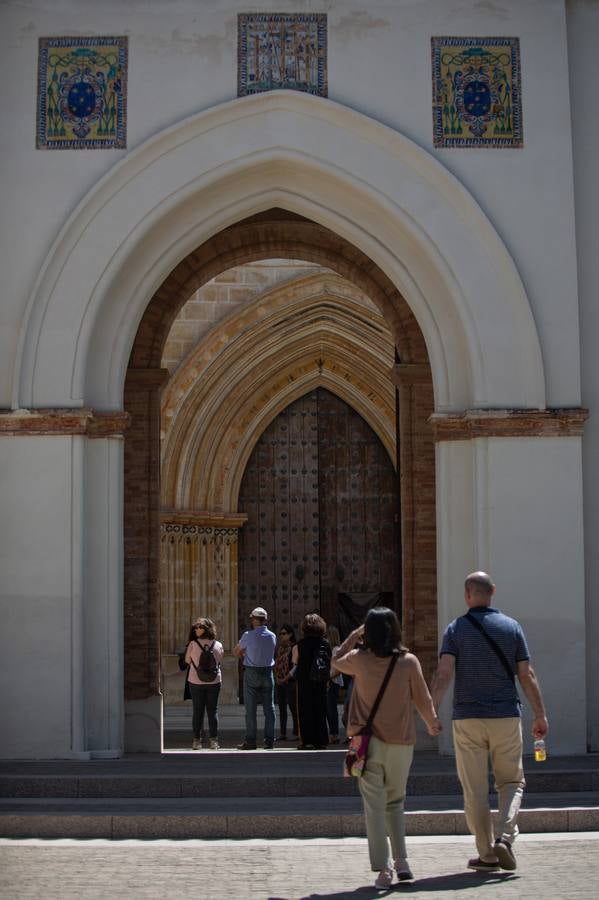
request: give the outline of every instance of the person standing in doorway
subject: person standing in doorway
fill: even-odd
[[[237,748],[243,750],[254,750],[257,746],[257,704],[262,704],[264,715],[264,749],[272,749],[274,745],[275,719],[274,700],[274,682],[273,673],[276,635],[267,628],[268,613],[261,607],[257,607],[250,613],[250,621],[252,628],[244,633],[233,651],[235,655],[243,660],[244,674],[243,680],[246,728],[245,741]]]
[[[193,716],[192,721],[193,737],[192,750],[202,749],[204,713],[208,714],[209,740],[207,747],[212,750],[218,750],[218,716],[217,709],[222,680],[220,662],[224,654],[223,646],[216,638],[215,624],[211,619],[204,617],[197,620],[191,628],[184,659],[188,667],[187,679],[193,706]]]
[[[279,710],[280,735],[278,740],[287,741],[287,708],[291,712],[293,727],[293,740],[297,739],[298,735],[297,704],[297,685],[292,672],[292,649],[296,642],[294,630],[290,624],[284,623],[279,630],[279,639],[277,644],[274,670],[276,699]]]
[[[297,749],[304,750],[324,749],[328,746],[327,709],[327,688],[330,675],[331,648],[326,638],[326,623],[317,613],[310,613],[305,616],[300,627],[302,637],[293,648],[292,660],[296,670],[298,715],[300,742]],[[315,666],[320,658],[325,666],[322,677],[316,678]]]
[[[341,673],[331,676],[327,689],[327,719],[329,734],[329,743],[334,744],[339,744],[339,722],[338,707],[340,690],[343,685],[343,677]],[[334,657],[341,643],[339,632],[336,626],[330,624],[327,629],[326,636],[331,648],[332,656]]]
[[[458,774],[464,794],[464,810],[469,829],[475,838],[478,857],[469,860],[468,867],[480,871],[515,870],[517,865],[512,845],[518,833],[517,820],[525,784],[522,761],[521,704],[516,686],[517,678],[532,708],[533,713],[532,734],[536,740],[547,735],[548,723],[539,684],[530,662],[530,656],[524,632],[519,623],[490,605],[496,588],[488,573],[477,570],[466,577],[464,595],[468,612],[451,622],[444,633],[439,665],[432,682],[432,698],[437,709],[448,687],[455,677],[453,704],[453,734]],[[497,789],[499,812],[494,839],[488,796],[488,773],[489,757]]]

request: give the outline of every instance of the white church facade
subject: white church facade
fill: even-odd
[[[272,572],[251,561],[252,508],[246,474],[261,437],[292,404],[323,390],[365,421],[398,481],[396,601],[408,640],[431,672],[443,627],[463,610],[463,578],[471,569],[489,570],[497,585],[497,605],[525,627],[548,707],[551,753],[599,751],[599,607],[593,586],[599,575],[599,360],[594,348],[599,339],[599,180],[596,176],[599,4],[590,0],[506,0],[500,5],[479,3],[264,0],[257,15],[240,1],[8,3],[2,5],[2,289],[0,308],[0,660],[3,758],[103,758],[139,750],[160,751],[168,666],[194,614],[211,614],[229,651],[251,600],[264,601],[282,617],[338,596],[388,590],[376,570],[349,579],[372,551],[357,548],[355,559],[289,548],[289,565],[274,569],[281,594],[260,594]],[[306,584],[318,553],[321,591]],[[233,698],[236,673],[232,659],[225,672]],[[285,556],[286,526],[282,526],[276,567]]]

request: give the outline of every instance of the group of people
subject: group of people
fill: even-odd
[[[491,605],[496,588],[488,574],[478,571],[468,575],[463,586],[467,613],[452,621],[444,632],[438,667],[429,691],[418,658],[403,645],[399,620],[391,609],[371,608],[363,623],[341,643],[317,613],[308,614],[301,623],[301,636],[296,644],[293,628],[283,624],[278,637],[267,628],[267,612],[259,606],[250,613],[251,628],[244,633],[233,652],[243,661],[246,736],[239,749],[250,750],[257,748],[256,711],[260,703],[264,710],[264,748],[273,748],[275,737],[274,691],[279,705],[281,739],[287,739],[288,708],[300,749],[323,749],[338,733],[337,706],[340,676],[350,676],[352,687],[346,729],[349,737],[359,735],[368,727],[370,738],[366,765],[358,783],[363,802],[371,867],[377,874],[375,886],[382,889],[413,878],[406,851],[404,811],[406,787],[416,739],[414,706],[432,737],[443,731],[437,710],[450,684],[454,681],[453,736],[458,776],[463,790],[465,815],[469,829],[474,836],[478,855],[468,861],[468,867],[478,871],[516,870],[517,864],[513,847],[524,786],[521,705],[516,684],[517,680],[533,710],[532,734],[535,739],[545,738],[548,726],[542,695],[521,625]],[[210,619],[196,622],[184,658],[189,664],[188,680],[194,707],[194,747],[200,738],[196,728],[207,710],[210,729],[210,746],[217,746],[216,710],[220,680],[202,683],[197,671],[206,642],[217,661],[222,657],[222,645],[217,641]],[[490,760],[498,796],[498,815],[494,830],[488,798],[488,768]]]
[[[333,649],[328,638],[339,639],[337,629],[327,629],[325,621],[316,612],[306,615],[300,625],[301,636],[296,642],[294,628],[288,624],[282,625],[277,636],[267,626],[267,611],[258,606],[250,615],[251,628],[243,634],[233,653],[243,661],[243,685],[246,727],[245,739],[238,749],[251,750],[257,749],[257,708],[261,704],[264,712],[264,749],[272,749],[275,741],[275,720],[274,697],[279,708],[280,740],[287,741],[288,709],[291,715],[293,729],[292,738],[297,740],[299,750],[324,749],[330,742],[339,743],[338,709],[338,683],[332,684],[330,667]]]

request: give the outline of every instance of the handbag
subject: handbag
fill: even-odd
[[[361,777],[365,771],[370,739],[372,735],[371,726],[391,676],[393,669],[398,658],[398,654],[394,653],[390,662],[366,723],[359,733],[350,738],[349,746],[344,761],[344,777]]]

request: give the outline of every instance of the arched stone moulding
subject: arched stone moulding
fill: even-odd
[[[525,292],[515,267],[496,231],[463,186],[427,152],[391,129],[335,103],[296,92],[280,91],[237,100],[196,115],[148,141],[116,166],[83,201],[60,232],[36,283],[22,330],[14,382],[14,407],[91,406],[101,409],[120,409],[127,361],[148,299],[181,259],[212,236],[245,217],[278,205],[320,223],[353,244],[385,273],[410,306],[424,334],[433,374],[437,412],[490,407],[545,408],[544,377],[538,338]]]
[[[325,386],[354,407],[373,428],[395,463],[395,396],[389,373],[395,347],[382,317],[364,300],[359,291],[337,276],[312,276],[273,290],[226,319],[197,346],[166,386],[162,399],[162,418],[164,435],[162,474],[162,504],[173,508],[236,511],[240,483],[250,454],[262,431],[289,403],[316,387]]]

